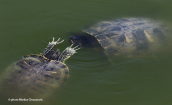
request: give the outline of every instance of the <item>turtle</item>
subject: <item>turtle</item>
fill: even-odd
[[[84,31],[78,35],[71,36],[69,39],[70,42],[76,45],[78,45],[84,47],[96,47],[101,46],[101,48],[103,48],[105,55],[109,57],[113,56],[136,57],[145,57],[156,56],[168,52],[169,48],[169,40],[170,28],[164,23],[160,21],[142,17],[130,17],[128,18],[124,18],[116,19],[105,21],[101,21],[95,24],[85,28],[81,31]]]
[[[53,37],[53,41],[49,43],[42,53],[38,54],[31,54],[23,57],[19,59],[10,65],[5,72],[4,77],[0,80],[2,80],[2,88],[3,94],[9,95],[8,99],[9,98],[32,98],[34,97],[41,98],[46,94],[47,94],[51,93],[53,89],[57,89],[58,88],[63,84],[65,84],[67,79],[69,75],[69,69],[65,63],[65,59],[66,60],[74,54],[77,52],[75,51],[81,48],[76,48],[79,46],[72,48],[72,45],[68,47],[60,54],[59,50],[53,50],[54,47],[58,44],[63,42],[64,40],[60,41],[59,43],[60,38],[56,41],[55,42]]]

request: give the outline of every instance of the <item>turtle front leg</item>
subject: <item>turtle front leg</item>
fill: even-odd
[[[65,40],[63,40],[60,42],[59,43],[60,38],[56,41],[54,41],[54,38],[53,36],[53,41],[51,42],[49,42],[49,43],[42,53],[40,54],[44,56],[50,51],[58,44],[63,42]]]
[[[79,46],[77,46],[73,48],[71,48],[73,44],[72,45],[68,47],[63,51],[59,57],[58,61],[63,62],[74,54],[78,52],[75,51],[81,48],[76,48]]]

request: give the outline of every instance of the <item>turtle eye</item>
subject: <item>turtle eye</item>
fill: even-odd
[[[88,44],[88,39],[84,36],[74,36],[70,37],[69,41],[70,39],[70,43],[81,46]]]
[[[79,38],[75,36],[72,36],[69,40],[71,43],[76,44],[78,43]]]

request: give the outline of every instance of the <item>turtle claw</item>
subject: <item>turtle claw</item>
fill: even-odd
[[[56,45],[63,42],[65,40],[63,40],[60,42],[59,43],[60,38],[56,41],[54,41],[54,37],[53,36],[53,41],[48,43],[50,44],[48,45]]]
[[[55,46],[56,45],[63,42],[65,40],[63,40],[59,42],[60,38],[56,41],[54,41],[54,37],[53,36],[53,41],[51,43],[50,41],[48,45],[44,50],[42,54],[41,52],[41,55],[45,55],[52,50]]]
[[[73,55],[74,53],[77,53],[76,50],[79,50],[80,48],[79,46],[75,46],[74,48],[72,48],[73,44],[65,49],[68,50],[68,52],[70,52]],[[79,47],[78,49],[77,47]],[[77,49],[76,48],[77,48]]]
[[[74,47],[75,50],[79,50],[81,47],[79,47],[79,45],[76,46]],[[79,47],[78,49],[77,47]],[[77,48],[77,49],[76,48]]]
[[[63,62],[71,56],[76,53],[78,53],[75,51],[80,49],[80,47],[78,46],[76,46],[72,48],[73,44],[72,45],[66,48],[59,57],[59,59],[58,60],[62,62]],[[78,47],[79,47],[79,48],[78,49]]]

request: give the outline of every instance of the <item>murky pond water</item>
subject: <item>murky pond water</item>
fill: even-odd
[[[56,47],[61,51],[70,45],[68,38],[71,36],[67,33],[74,32],[81,32],[82,28],[96,22],[104,20],[121,18],[124,17],[146,17],[161,20],[166,22],[172,25],[171,5],[172,1],[166,0],[86,0],[76,0],[56,1],[52,0],[46,1],[47,0],[38,1],[32,0],[26,1],[14,0],[16,1],[2,0],[0,2],[0,45],[1,50],[0,51],[0,73],[1,75],[10,64],[22,56],[30,54],[40,54],[52,39],[52,37],[64,39],[65,41]],[[47,104],[48,103],[52,105],[93,105],[134,105],[172,105],[172,99],[171,91],[172,70],[172,55],[165,55],[155,58],[140,58],[132,57],[128,58],[122,57],[115,57],[115,63],[111,63],[103,53],[104,52],[89,48],[83,48],[77,51],[79,52],[66,61],[66,63],[70,70],[69,77],[66,84],[54,95],[50,96],[48,101],[44,99],[43,103]],[[37,104],[40,102],[33,102],[33,104]],[[14,105],[16,102],[12,102]]]

